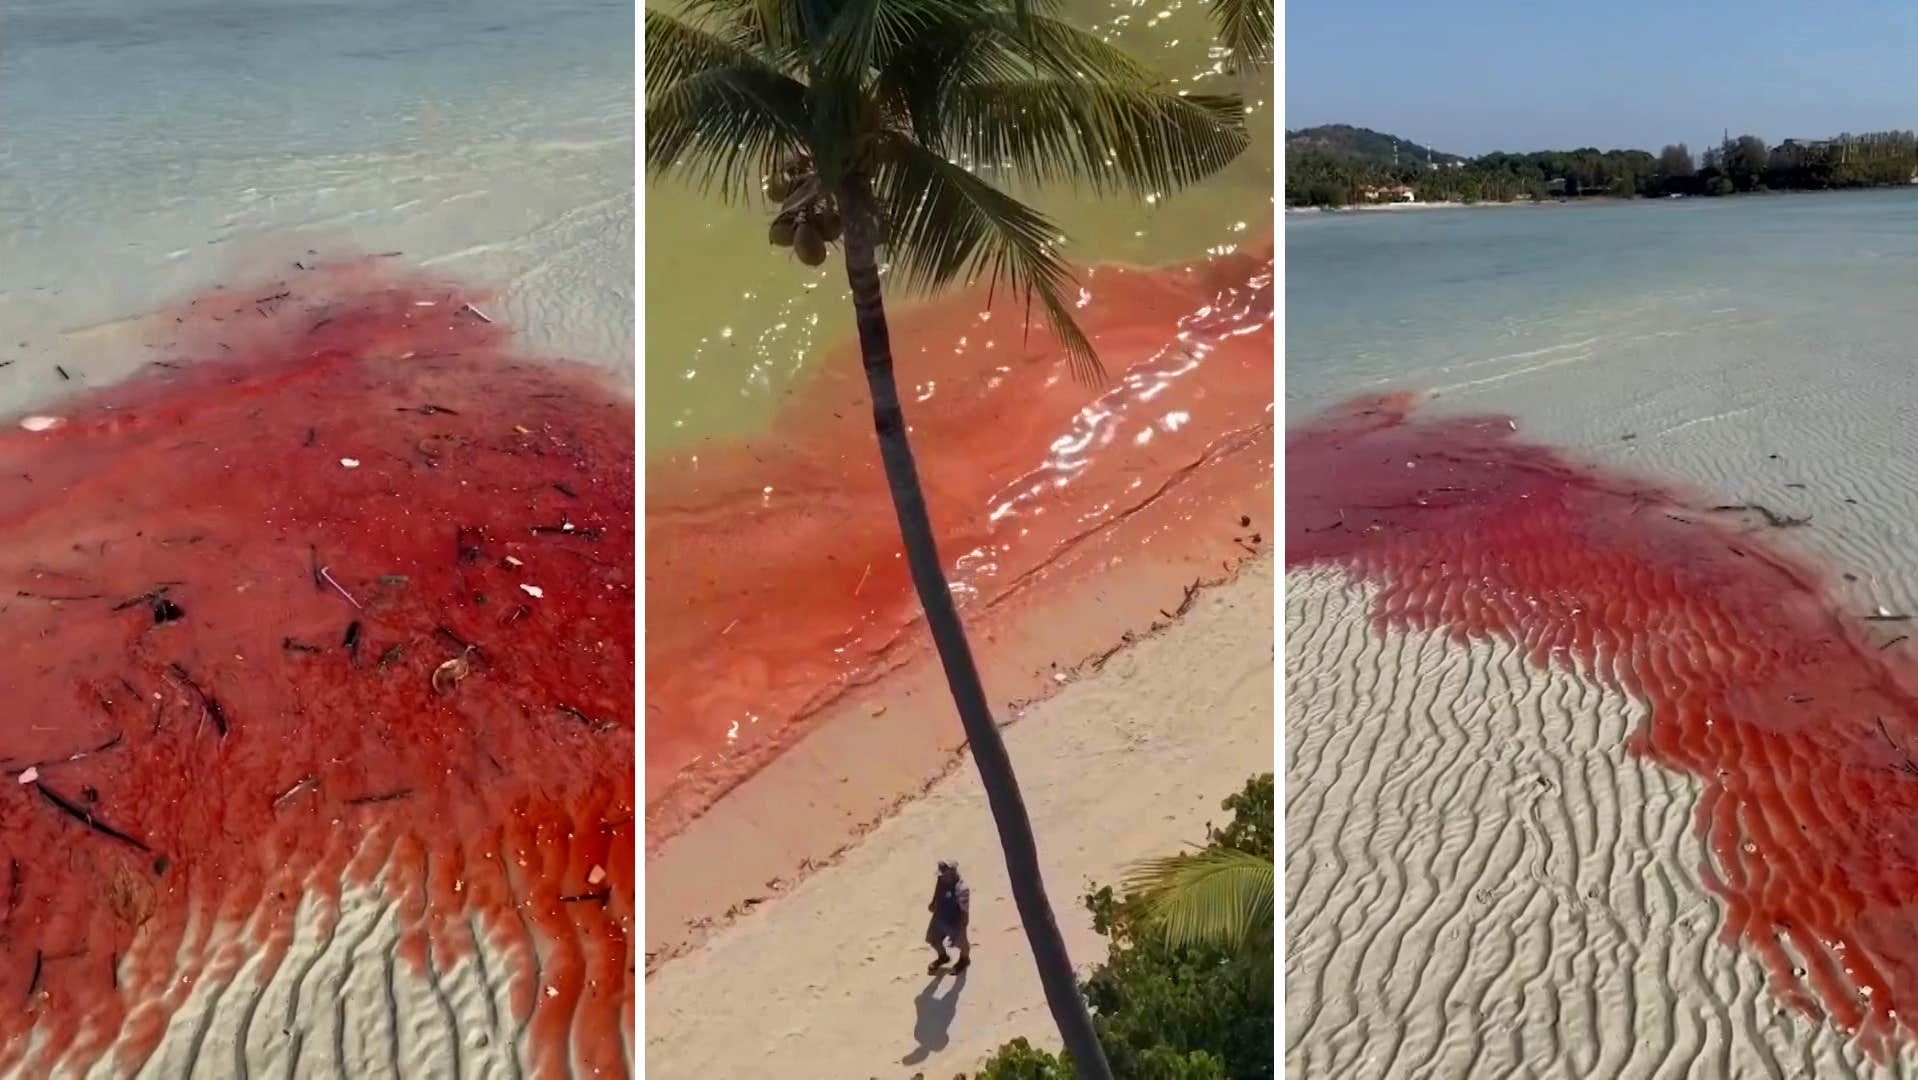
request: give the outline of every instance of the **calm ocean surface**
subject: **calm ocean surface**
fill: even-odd
[[[503,314],[534,346],[630,372],[632,345],[634,6],[620,0],[408,0],[11,0],[0,6],[0,359],[25,361],[0,390],[0,407],[59,389],[41,380],[56,359],[87,367],[76,333],[183,299],[214,282],[282,271],[311,246],[325,255],[404,250],[407,265],[504,292]]]
[[[1631,415],[1674,409],[1673,394],[1694,396],[1702,409],[1717,395],[1778,401],[1869,382],[1879,392],[1855,406],[1866,415],[1907,407],[1918,390],[1918,190],[1665,200],[1590,205],[1291,215],[1285,220],[1286,280],[1285,396],[1288,422],[1359,392],[1438,389],[1459,406],[1546,416],[1564,413],[1561,429],[1584,430],[1602,410],[1628,428]]]
[[[836,255],[818,269],[807,269],[765,240],[771,212],[761,199],[702,192],[683,179],[646,177],[646,445],[649,453],[678,451],[707,438],[741,438],[766,427],[794,387],[824,353],[853,339],[851,308],[843,263]],[[1272,72],[1227,74],[1207,5],[1181,0],[1147,6],[1140,0],[1065,0],[1059,15],[1128,50],[1183,90],[1239,94],[1247,103],[1252,144],[1232,165],[1200,185],[1148,203],[1125,197],[1096,198],[1069,188],[1017,192],[1047,213],[1070,239],[1066,256],[1078,263],[1109,261],[1155,266],[1266,238],[1273,219]],[[888,311],[901,312],[920,298],[891,294]],[[673,11],[677,0],[649,0],[648,5]]]

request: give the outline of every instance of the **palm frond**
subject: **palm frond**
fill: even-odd
[[[1210,848],[1201,852],[1149,860],[1134,865],[1125,883],[1126,890],[1142,898],[1148,918],[1160,928],[1171,947],[1206,944],[1237,948],[1256,935],[1258,928],[1270,926],[1274,908],[1274,864],[1271,859],[1230,848]]]
[[[876,87],[882,95],[900,95],[921,103],[919,112],[936,112],[937,94],[909,93],[909,89],[937,89],[983,81],[1010,81],[1042,75],[1071,79],[1148,83],[1157,77],[1126,52],[1077,27],[1047,15],[1033,14],[1023,23],[1002,11],[972,11],[938,22],[922,34],[883,54]]]
[[[1110,81],[1039,78],[1013,82],[983,82],[954,88],[946,98],[941,145],[949,153],[982,167],[1009,169],[1021,177],[1041,182],[1082,182],[1097,190],[1126,187],[1139,194],[1163,194],[1200,181],[1225,167],[1249,145],[1242,104],[1237,98],[1178,94],[1164,87]]]
[[[1050,327],[1065,348],[1075,376],[1088,381],[1103,380],[1103,371],[1092,345],[1075,322],[1066,295],[1075,282],[1057,250],[1058,230],[1049,219],[959,166],[902,137],[889,134],[880,144],[878,197],[887,221],[889,258],[907,288],[928,291],[955,281],[989,280],[995,288],[1002,279],[1014,294],[1039,303]]]
[[[1161,78],[1125,52],[1086,31],[1046,15],[1033,15],[1025,24],[1001,11],[971,14],[963,23],[942,25],[886,57],[874,85],[874,93],[921,142],[946,157],[959,157],[962,151],[945,143],[948,96],[962,88],[1047,79],[1060,83],[1111,85],[1138,90],[1160,86]]]
[[[719,68],[765,66],[747,43],[672,16],[649,10],[644,13],[644,93],[648,99],[667,92],[694,75]]]
[[[1259,66],[1269,61],[1272,55],[1274,20],[1273,0],[1211,0],[1211,9],[1218,28],[1217,35],[1220,43],[1232,51],[1231,68],[1236,71]]]
[[[682,7],[687,21],[696,26],[713,30],[720,37],[787,71],[802,66],[807,48],[803,10],[794,0],[683,0]]]
[[[730,199],[760,190],[760,179],[784,156],[803,146],[809,124],[804,86],[757,63],[744,66],[715,68],[687,77],[650,101],[645,115],[647,168],[656,175],[671,172],[687,173],[696,185]]]
[[[1126,51],[1103,40],[1093,33],[1057,18],[1035,14],[1022,23],[1001,15],[989,19],[997,28],[997,37],[1001,44],[1011,49],[1029,65],[1032,73],[1087,80],[1149,82],[1158,78],[1153,71]]]
[[[883,65],[884,61],[923,40],[946,34],[977,19],[981,8],[975,0],[846,0],[833,22],[819,52],[819,69],[823,75],[844,75],[861,79]]]

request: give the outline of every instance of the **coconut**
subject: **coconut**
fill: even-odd
[[[823,239],[829,242],[840,240],[843,229],[843,219],[836,209],[827,208],[817,212],[814,219],[816,225]]]
[[[783,217],[773,220],[769,232],[769,241],[772,245],[782,247],[792,247],[795,239],[795,222],[790,218]]]
[[[799,225],[795,233],[793,248],[801,262],[810,267],[817,267],[825,261],[827,252],[826,243],[813,223],[809,221]]]
[[[765,192],[768,198],[775,201],[783,201],[791,192],[794,187],[792,177],[782,172],[775,172],[767,177],[765,181]]]

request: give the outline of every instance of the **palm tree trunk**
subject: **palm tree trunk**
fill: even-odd
[[[1034,835],[1012,765],[987,699],[945,576],[918,476],[897,390],[877,263],[882,224],[863,179],[854,177],[842,185],[840,201],[845,221],[845,256],[880,451],[911,574],[996,825],[1017,910],[1029,941],[1050,1010],[1080,1080],[1110,1080],[1111,1072],[1099,1044],[1045,889]]]

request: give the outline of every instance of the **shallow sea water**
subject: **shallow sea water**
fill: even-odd
[[[1698,1020],[1705,1043],[1726,1046],[1721,1072],[1759,1072],[1790,1059],[1816,1075],[1904,1075],[1914,1057],[1909,1023],[1914,859],[1906,746],[1918,735],[1909,621],[1918,601],[1918,447],[1909,434],[1918,385],[1918,311],[1909,294],[1918,256],[1918,192],[1897,191],[1287,217],[1287,557],[1293,570],[1333,566],[1380,590],[1365,617],[1373,633],[1430,628],[1455,642],[1513,651],[1531,672],[1576,673],[1578,686],[1619,690],[1645,713],[1620,742],[1579,743],[1599,727],[1584,689],[1520,719],[1520,776],[1570,760],[1582,775],[1564,787],[1572,821],[1600,806],[1591,836],[1618,823],[1602,809],[1635,775],[1600,755],[1633,754],[1658,783],[1683,782],[1682,831],[1623,844],[1641,881],[1667,865],[1684,920],[1704,912],[1712,944],[1700,979],[1660,954],[1635,962],[1598,945],[1554,951],[1552,963],[1575,973],[1599,950],[1622,971],[1654,971],[1659,1007]],[[1598,1027],[1654,1034],[1606,1050],[1658,1058],[1670,1038],[1625,1018],[1641,999],[1601,967],[1569,985],[1610,1014]],[[1361,828],[1350,860],[1298,872],[1315,890],[1341,872],[1405,878],[1406,845],[1368,845]],[[1299,932],[1295,952],[1332,956],[1320,943],[1354,938],[1344,912]],[[1387,661],[1404,685],[1437,676],[1407,649]],[[1392,1048],[1406,1010],[1375,1012],[1374,1045]],[[1312,1015],[1341,1016],[1354,1000],[1327,982]],[[1509,698],[1481,699],[1475,685],[1443,694],[1508,716]],[[1396,928],[1447,899],[1376,913]],[[1662,943],[1677,918],[1627,918]],[[1617,811],[1625,827],[1658,807],[1633,801]],[[1559,1071],[1541,1045],[1524,1051],[1532,1068]],[[1470,793],[1447,792],[1448,807],[1471,820]],[[1586,874],[1599,843],[1562,863]],[[1567,882],[1564,870],[1537,879],[1541,895]],[[1316,1030],[1294,1046],[1331,1047],[1336,1039]],[[1464,877],[1438,876],[1440,892],[1462,895]],[[1484,923],[1511,942],[1514,924],[1502,915]],[[1477,819],[1479,836],[1499,835],[1497,816]],[[1478,1038],[1439,1024],[1440,1043]],[[1296,665],[1323,673],[1360,659]],[[1547,900],[1555,936],[1566,907]],[[1488,997],[1512,987],[1492,976]],[[1575,736],[1546,733],[1568,720]]]
[[[631,6],[600,3],[26,3],[0,7],[0,578],[0,648],[12,657],[0,694],[16,706],[0,723],[0,835],[10,842],[0,989],[20,1005],[0,1025],[0,1075],[241,1075],[309,1069],[352,1075],[615,1075],[632,1065],[635,592]]]
[[[497,317],[513,326],[524,346],[630,374],[633,354],[632,5],[573,0],[530,5],[498,0],[196,2],[192,0],[17,0],[0,9],[0,356],[0,411],[11,411],[65,390],[54,363],[82,381],[124,374],[110,346],[120,321],[157,310],[218,283],[272,279],[299,261],[399,251],[406,266],[499,294]]]
[[[1198,573],[1217,573],[1216,548],[1243,555],[1223,532],[1251,533],[1239,520],[1253,507],[1265,536],[1272,413],[1272,129],[1270,71],[1228,76],[1203,3],[1072,0],[1061,14],[1148,61],[1178,88],[1242,95],[1253,135],[1245,154],[1201,186],[1149,199],[1095,198],[1066,189],[1017,192],[1054,217],[1080,270],[1080,315],[1110,376],[1100,385],[1073,381],[1050,334],[981,282],[955,286],[934,300],[889,292],[887,310],[899,380],[949,576],[981,641],[988,619],[1011,620],[1012,604],[1059,592],[1074,573],[1116,586],[1191,560]],[[898,554],[897,524],[879,479],[840,257],[811,270],[765,240],[770,211],[762,201],[702,192],[681,180],[647,178],[645,398],[649,593],[647,790],[650,842],[750,773],[841,695],[909,662],[926,643]],[[1100,552],[1100,569],[1065,571]]]
[[[649,454],[686,448],[708,437],[736,439],[767,428],[816,360],[852,336],[851,306],[838,256],[811,270],[765,239],[772,212],[760,198],[703,193],[681,179],[646,177],[646,444]],[[1207,93],[1238,93],[1247,101],[1253,144],[1231,167],[1199,186],[1146,204],[1128,197],[1098,198],[1068,189],[1019,192],[1053,217],[1070,241],[1065,250],[1076,263],[1113,261],[1152,266],[1263,238],[1271,220],[1273,183],[1271,74],[1226,75],[1213,37],[1208,6],[1190,0],[1068,0],[1059,15],[1098,33],[1151,64],[1179,87]],[[888,296],[888,312],[898,314],[925,304],[924,297]],[[936,376],[936,371],[913,367],[902,378]]]
[[[1549,410],[1538,387],[1577,373],[1538,366],[1585,363],[1632,372],[1614,396],[1593,381],[1581,408],[1629,409],[1666,390],[1664,383],[1708,383],[1728,390],[1751,381],[1752,367],[1788,364],[1803,388],[1843,376],[1853,367],[1911,363],[1918,316],[1908,291],[1918,264],[1918,193],[1898,190],[1862,193],[1330,214],[1288,214],[1284,225],[1287,265],[1286,403],[1288,419],[1296,419],[1350,394],[1381,389],[1454,390],[1504,406],[1508,397],[1533,399],[1527,413]]]

